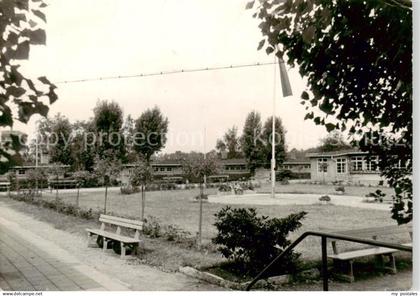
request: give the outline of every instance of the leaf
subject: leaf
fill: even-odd
[[[21,96],[26,93],[25,89],[21,87],[11,86],[7,88],[7,95],[12,96],[16,98]]]
[[[263,47],[265,43],[265,39],[264,39],[260,41],[258,46],[257,50],[261,50]]]
[[[327,130],[327,132],[330,132],[336,129],[336,125],[332,123],[328,123],[326,124],[325,125],[325,126]]]
[[[30,36],[30,43],[36,45],[45,45],[46,41],[46,34],[44,30],[42,29],[38,29],[34,31],[31,31]]]
[[[44,84],[51,85],[51,82],[44,76],[40,77],[37,79]]]
[[[269,45],[266,49],[266,51],[267,55],[272,54],[270,53],[274,52],[274,48],[270,46]]]
[[[309,100],[310,99],[309,94],[305,91],[304,91],[301,96],[302,99],[305,100]]]
[[[38,10],[32,10],[32,13],[37,16],[37,17],[41,19],[45,22],[46,22],[46,18],[44,13]]]
[[[21,60],[30,58],[29,57],[30,44],[27,40],[17,45],[17,47],[15,51],[14,50],[13,59]]]
[[[314,26],[310,26],[304,30],[302,34],[302,38],[305,43],[311,43],[315,36],[315,28]]]
[[[255,1],[251,1],[247,3],[245,9],[250,10],[248,9],[252,9],[255,3]]]
[[[312,111],[311,113],[307,113],[304,118],[304,120],[311,119],[315,118],[314,117],[314,113]]]

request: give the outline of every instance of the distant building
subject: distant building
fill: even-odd
[[[287,160],[282,163],[279,167],[279,169],[284,171],[289,170],[292,174],[293,178],[300,179],[310,179],[311,173],[311,163],[310,159],[295,160],[291,159],[292,160]]]
[[[233,181],[245,179],[249,179],[251,175],[247,165],[246,159],[242,158],[235,159],[223,159],[219,160],[219,164],[220,170],[217,175],[209,176],[209,180],[216,181]]]
[[[378,157],[374,156],[368,157],[368,153],[353,149],[354,150],[349,150],[329,152],[308,153],[307,156],[310,160],[311,168],[311,180],[321,182],[332,182],[341,181],[353,183],[358,183],[368,185],[377,185],[381,182],[385,181],[381,178],[378,166]]]

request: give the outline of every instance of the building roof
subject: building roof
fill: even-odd
[[[282,165],[303,165],[310,164],[310,160],[308,159],[306,160],[287,160],[282,163]]]
[[[223,159],[219,160],[219,163],[226,165],[246,165],[247,163],[246,159],[244,158],[236,158],[234,159]]]
[[[357,149],[349,149],[345,150],[337,151],[323,152],[319,152],[309,153],[306,155],[308,158],[321,157],[332,157],[339,156],[358,155],[364,155],[368,154],[368,152],[364,152]]]

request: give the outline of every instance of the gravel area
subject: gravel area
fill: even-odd
[[[210,203],[228,204],[255,205],[306,205],[319,204],[320,194],[302,194],[298,193],[294,194],[282,193],[277,193],[273,199],[270,194],[258,193],[248,193],[250,194],[236,195],[211,195],[207,198]],[[328,195],[331,199],[330,203],[339,206],[346,206],[367,209],[390,211],[391,204],[385,203],[370,203],[364,202],[365,198],[357,196],[339,195]]]

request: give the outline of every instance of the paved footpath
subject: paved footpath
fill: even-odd
[[[65,291],[92,290],[96,291],[117,290],[119,291],[128,290],[127,287],[92,268],[83,264],[70,254],[53,243],[44,239],[12,222],[6,220],[0,217],[0,290],[14,290]]]

